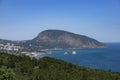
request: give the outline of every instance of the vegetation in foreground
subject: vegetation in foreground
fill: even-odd
[[[34,58],[31,58],[27,56],[18,56],[10,54],[2,53],[0,53],[0,80],[120,80],[120,73],[111,72],[99,70],[96,70],[83,67],[74,65],[73,64],[52,58],[46,57],[38,59]]]

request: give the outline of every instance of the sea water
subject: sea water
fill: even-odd
[[[105,44],[109,47],[105,48],[89,49],[81,49],[77,50],[79,49],[73,50],[51,50],[52,54],[45,54],[41,56],[38,55],[37,57],[40,57],[47,56],[63,60],[69,62],[70,62],[77,65],[88,67],[95,69],[110,70],[116,72],[120,72],[120,43],[107,43]],[[76,54],[72,54],[73,51],[76,51]],[[67,54],[63,54],[65,53],[67,52]]]

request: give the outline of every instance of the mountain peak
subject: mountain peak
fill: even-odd
[[[44,47],[53,48],[101,48],[106,46],[102,43],[96,40],[86,36],[76,34],[62,30],[44,30],[46,31],[41,31],[43,32],[39,33],[37,37],[32,40],[42,43],[43,46],[44,44]]]
[[[83,35],[75,34],[74,33],[62,30],[45,30],[38,34],[38,36],[31,40],[22,41],[16,42],[18,41],[1,40],[0,39],[0,43],[5,44],[9,42],[10,43],[14,43],[14,44],[19,46],[24,47],[25,50],[29,50],[38,51],[41,49],[57,49],[55,48],[60,49],[71,49],[75,48],[73,49],[89,48],[105,48],[106,46],[102,43],[94,39]]]
[[[44,37],[45,39],[45,37],[48,38],[48,37],[52,39],[52,38],[55,39],[56,39],[63,35],[67,34],[71,34],[72,33],[62,30],[47,30],[40,32],[36,38],[34,39],[38,39],[38,40]]]

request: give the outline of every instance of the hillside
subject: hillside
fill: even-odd
[[[106,46],[102,43],[92,38],[82,35],[76,34],[69,32],[61,30],[47,30],[40,32],[35,38],[31,40],[19,41],[2,40],[0,40],[0,43],[5,43],[9,42],[10,43],[14,43],[15,45],[23,47],[25,50],[36,51],[38,51],[42,49],[69,49],[73,48],[71,49],[75,48],[73,49],[89,48],[105,48]]]
[[[120,80],[120,73],[117,73],[108,71],[96,70],[84,67],[71,64],[72,63],[65,62],[61,60],[56,59],[48,57],[44,57],[39,59],[33,58],[31,58],[27,56],[21,56],[3,53],[0,53],[0,80]]]
[[[69,32],[61,30],[46,30],[38,34],[38,36],[31,41],[35,41],[34,42],[40,43],[42,48],[80,48],[78,49],[85,48],[102,48],[106,46],[102,43],[96,40],[86,36],[82,35],[80,35]]]

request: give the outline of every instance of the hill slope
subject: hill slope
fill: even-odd
[[[73,64],[52,58],[46,57],[38,59],[27,57],[29,56],[18,56],[10,54],[0,53],[0,77],[1,75],[0,80],[120,80],[120,73],[109,72],[100,70],[96,70],[87,68],[80,66],[73,65]],[[4,68],[5,67],[7,68]]]
[[[38,51],[41,49],[72,49],[70,48],[74,49],[73,48],[77,49],[86,48],[102,48],[107,47],[104,44],[96,40],[86,36],[82,35],[80,35],[69,32],[61,30],[47,30],[40,32],[38,35],[38,36],[31,40],[19,41],[2,40],[0,40],[0,43],[4,43],[4,44],[8,42],[11,43],[13,43],[18,46],[24,47],[25,50]]]
[[[31,41],[33,41],[38,42],[43,44],[41,46],[44,48],[102,48],[106,46],[102,43],[94,39],[90,38],[86,36],[80,35],[65,31],[59,30],[46,30],[38,34],[38,36]]]

